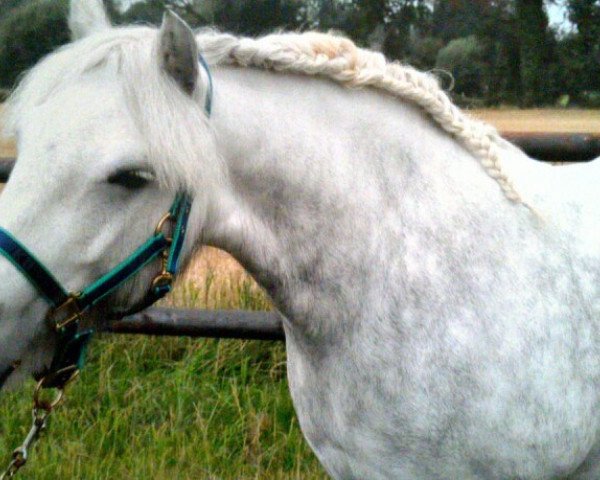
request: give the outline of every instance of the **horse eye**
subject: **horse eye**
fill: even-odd
[[[108,181],[109,184],[117,185],[125,188],[131,190],[141,189],[156,179],[153,173],[147,170],[119,170],[109,176]]]

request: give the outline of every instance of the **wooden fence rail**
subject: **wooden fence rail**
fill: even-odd
[[[116,322],[106,327],[105,332],[120,334],[139,334],[157,336],[184,336],[196,338],[200,337],[284,341],[285,337],[281,321],[281,317],[277,312],[226,310],[197,310],[154,307]]]

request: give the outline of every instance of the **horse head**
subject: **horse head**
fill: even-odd
[[[61,337],[48,313],[58,306],[52,304],[52,294],[45,291],[53,280],[74,299],[106,274],[122,267],[140,247],[154,237],[158,221],[171,209],[168,219],[177,221],[193,203],[191,229],[200,226],[209,206],[205,200],[220,169],[203,107],[208,93],[207,71],[199,65],[196,41],[190,28],[173,13],[167,12],[160,30],[144,27],[111,28],[101,1],[73,0],[69,20],[73,42],[43,59],[24,79],[9,100],[6,115],[8,129],[17,139],[18,159],[0,200],[0,224],[5,234],[4,250],[18,250],[0,259],[0,274],[4,280],[0,296],[0,380],[13,380],[27,373],[41,374],[49,368]],[[78,305],[103,318],[116,317],[143,302],[158,271],[164,273],[168,248],[155,250],[137,262],[135,278],[106,287],[87,305]],[[197,231],[180,237],[177,254],[184,261],[190,257]],[[32,281],[28,268],[46,271],[47,277]],[[163,241],[174,233],[162,224]],[[173,200],[186,196],[186,209]]]

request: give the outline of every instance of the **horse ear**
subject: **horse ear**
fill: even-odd
[[[78,40],[91,34],[99,32],[103,30],[111,28],[110,22],[102,1],[103,0],[71,0],[68,22],[71,34],[73,40]]]
[[[178,16],[173,12],[168,9],[164,15],[162,25],[159,34],[159,60],[163,69],[180,87],[185,93],[191,96],[196,89],[199,81],[198,48],[195,37],[190,27]]]

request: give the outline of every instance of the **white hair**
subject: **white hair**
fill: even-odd
[[[499,151],[507,144],[493,127],[468,116],[453,104],[434,76],[396,62],[388,62],[382,54],[359,48],[349,39],[335,35],[312,32],[302,33],[278,33],[255,39],[237,37],[206,29],[197,36],[199,47],[210,65],[229,64],[326,77],[349,87],[372,87],[419,105],[439,126],[459,140],[481,163],[485,171],[498,182],[507,198],[516,202],[523,201],[502,168]],[[65,47],[36,66],[9,100],[9,125],[15,126],[19,111],[48,97],[56,89],[115,56],[121,68],[123,83],[135,119],[146,134],[158,171],[170,186],[184,182],[188,188],[199,173],[190,167],[190,160],[198,156],[198,141],[205,147],[210,142],[204,114],[200,109],[201,102],[191,102],[161,74],[152,56],[154,42],[150,39],[156,31],[142,26],[107,30]],[[166,157],[172,161],[170,165],[163,161]]]
[[[159,182],[165,187],[175,192],[180,190],[195,191],[200,184],[209,186],[210,182],[201,183],[203,178],[214,180],[223,175],[222,161],[217,155],[213,137],[198,91],[191,97],[186,94],[161,70],[158,60],[158,41],[155,29],[140,26],[105,30],[63,47],[44,59],[28,73],[7,102],[5,128],[10,135],[18,132],[24,113],[45,102],[56,92],[75,83],[79,79],[99,68],[114,68],[115,74],[134,122],[145,140],[148,159],[154,168]]]
[[[329,78],[349,87],[373,87],[384,91],[396,97],[415,103],[425,110],[438,125],[458,139],[481,163],[486,172],[498,182],[507,198],[516,202],[523,201],[502,168],[499,151],[507,145],[494,128],[487,124],[469,117],[453,104],[448,96],[439,85],[436,77],[396,62],[388,62],[382,54],[360,48],[348,39],[337,35],[312,32],[275,34],[256,39],[240,38],[212,31],[205,31],[196,37],[200,47],[211,63],[249,66],[308,75],[317,75]]]

